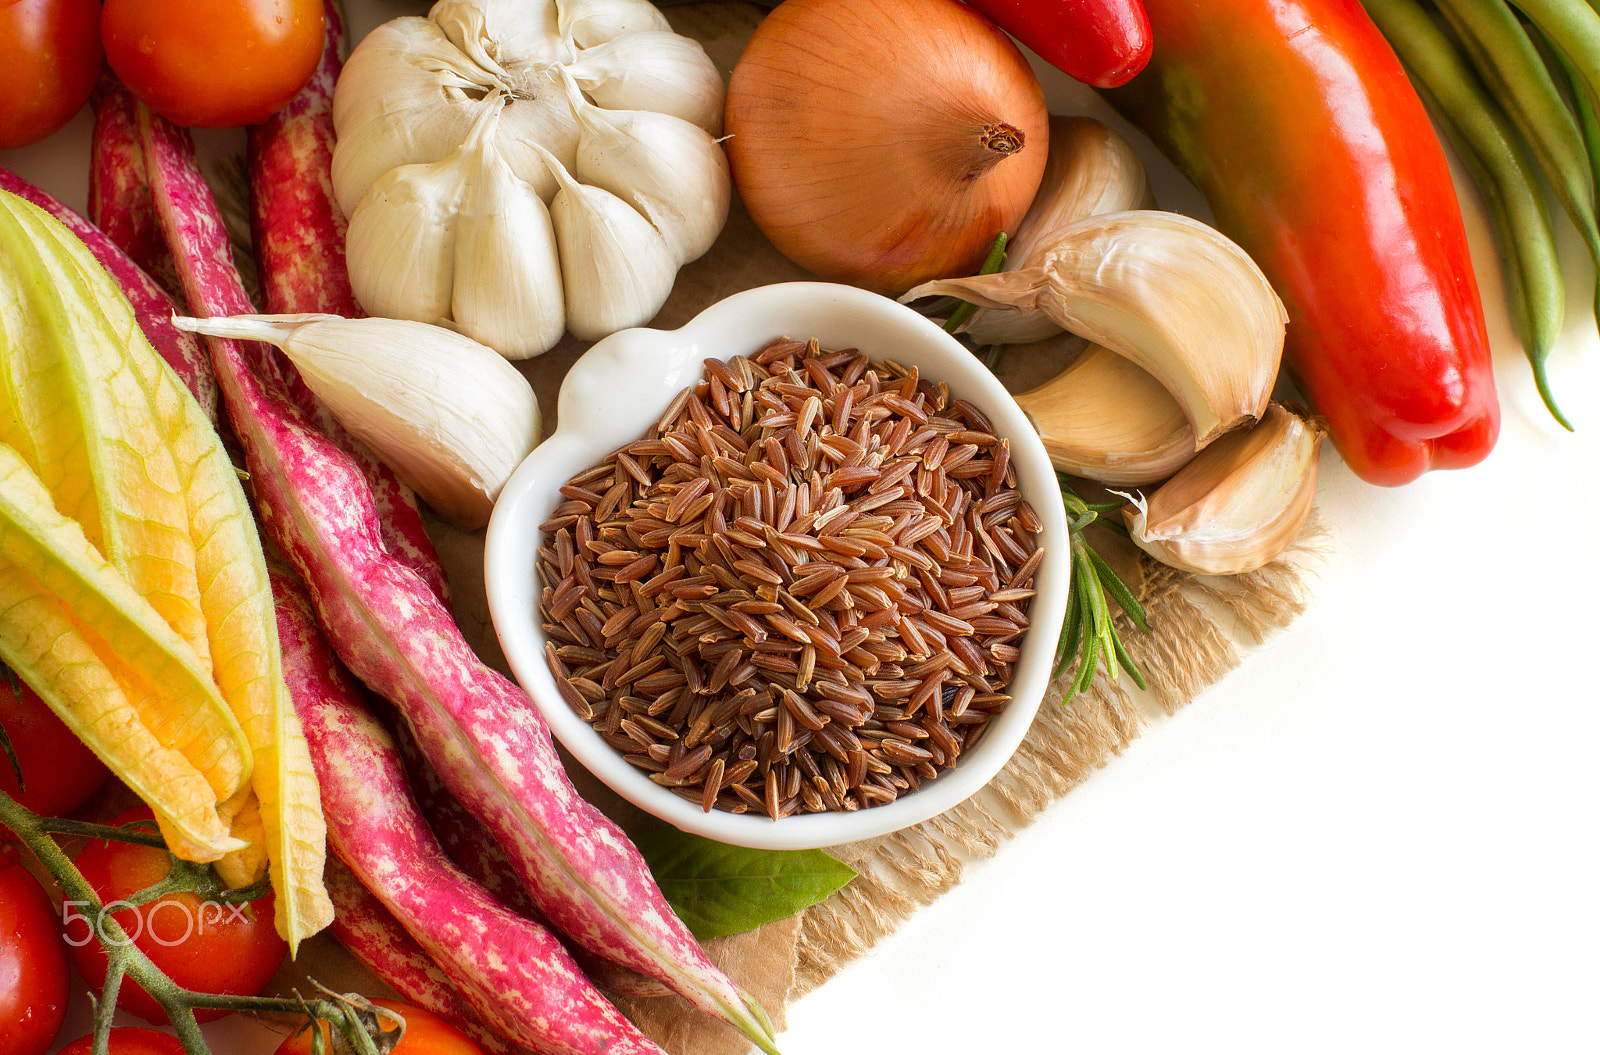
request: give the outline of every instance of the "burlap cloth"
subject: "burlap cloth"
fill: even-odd
[[[1138,633],[1119,615],[1123,639],[1150,681],[1147,694],[1099,677],[1088,693],[1062,705],[1059,685],[1046,698],[1019,752],[984,791],[949,812],[899,833],[830,850],[861,874],[837,895],[793,918],[708,943],[712,957],[765,1006],[781,1029],[786,1005],[823,982],[961,880],[968,863],[993,855],[1022,827],[1126,747],[1152,718],[1175,711],[1240,662],[1248,646],[1287,624],[1304,609],[1325,533],[1314,520],[1295,547],[1274,563],[1255,573],[1224,580],[1198,578],[1158,565],[1111,531],[1098,532],[1092,542],[1124,575],[1148,609],[1152,633]],[[742,289],[811,276],[776,253],[736,202],[727,227],[710,253],[682,270],[671,299],[652,325],[674,329],[711,304]],[[619,1006],[674,1055],[741,1055],[751,1048],[742,1036],[675,999],[618,1001]],[[506,669],[487,614],[483,589],[482,536],[432,524],[451,582],[459,624],[487,662]],[[668,9],[676,28],[702,40],[726,75],[762,11],[750,4],[705,3]],[[328,937],[318,936],[279,978],[278,989],[304,985],[308,975],[336,988],[381,993],[386,991]],[[1081,344],[1067,338],[1008,349],[998,373],[1012,392],[1030,388],[1057,374]],[[547,434],[555,428],[556,393],[567,369],[587,345],[569,339],[548,354],[520,365],[540,396]],[[628,828],[652,822],[569,761],[573,778],[585,795]],[[753,346],[771,334],[752,332]]]

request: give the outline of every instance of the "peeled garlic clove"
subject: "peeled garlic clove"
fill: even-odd
[[[222,337],[265,341],[283,349],[314,393],[342,425],[380,457],[440,515],[469,531],[483,526],[505,481],[540,439],[540,412],[531,387],[519,371],[493,350],[451,330],[415,322],[376,318],[347,319],[334,315],[266,316],[173,320],[181,328]]]
[[[1056,469],[1109,485],[1142,486],[1166,479],[1195,457],[1194,434],[1180,406],[1153,377],[1123,357],[1091,343],[1059,376],[1015,398],[1036,428]]]
[[[1022,270],[924,283],[903,296],[902,301],[947,293],[985,307],[1013,308],[1027,315],[1042,311],[1063,328],[1124,356],[1154,376],[1182,405],[1201,447],[1265,411],[1278,370],[1288,316],[1269,282],[1245,252],[1213,228],[1182,215],[1152,211],[1131,211],[1087,218],[1058,227],[1039,266]]]
[[[559,31],[562,37],[582,48],[589,48],[628,34],[643,31],[671,31],[671,26],[660,10],[647,0],[557,0],[559,15]]]
[[[679,264],[696,259],[709,250],[726,222],[731,198],[731,183],[727,159],[719,144],[702,128],[670,115],[644,111],[607,110],[589,104],[569,79],[569,99],[581,130],[572,173],[581,182],[604,189],[629,203],[655,226]]]
[[[566,326],[560,267],[550,213],[534,188],[517,178],[489,139],[476,153],[457,223],[451,313],[455,329],[513,360],[540,355],[560,341]]]
[[[1148,499],[1136,498],[1123,512],[1133,542],[1161,562],[1197,574],[1216,575],[1237,574],[1258,569],[1279,556],[1298,536],[1310,512],[1315,489],[1318,453],[1325,432],[1318,424],[1279,404],[1272,404],[1259,422],[1250,429],[1228,434],[1205,448]]]
[[[567,70],[596,103],[609,109],[648,110],[670,114],[696,125],[715,136],[721,134],[725,90],[721,75],[698,42],[671,32],[644,31],[623,36],[581,51]]]
[[[561,187],[550,204],[561,267],[569,332],[582,340],[597,340],[619,330],[648,323],[662,307],[671,291],[678,266],[660,233],[632,206],[607,190],[578,183],[548,153],[545,157]]]
[[[1051,116],[1049,124],[1049,152],[1041,183],[1030,208],[1006,248],[1007,270],[1020,270],[1039,265],[1051,244],[1050,237],[1059,226],[1089,216],[1151,208],[1153,201],[1145,169],[1132,147],[1124,138],[1093,118]],[[961,330],[977,345],[1030,343],[1061,333],[1061,328],[1041,312],[1028,317],[1008,310],[979,309]]]

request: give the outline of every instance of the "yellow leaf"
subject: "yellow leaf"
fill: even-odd
[[[0,566],[22,570],[51,596],[114,674],[138,720],[163,744],[174,748],[208,780],[215,802],[231,797],[249,775],[252,755],[243,731],[194,654],[150,606],[91,545],[78,524],[57,512],[42,484],[12,448],[0,444]]]
[[[209,668],[210,648],[200,598],[186,491],[192,484],[167,438],[175,395],[188,395],[146,341],[125,298],[101,269],[89,274],[73,258],[58,251],[57,231],[82,249],[81,243],[45,212],[14,196],[0,194],[0,339],[1,362],[0,439],[14,446],[42,481],[62,514],[78,522],[89,540],[151,604]]]
[[[29,235],[46,272],[57,288],[76,290],[88,331],[107,335],[82,354],[120,359],[119,371],[136,382],[125,387],[112,405],[124,436],[156,434],[163,438],[177,477],[211,670],[222,697],[238,720],[255,758],[250,782],[257,799],[258,823],[242,812],[235,820],[234,834],[260,843],[228,863],[240,874],[264,851],[277,893],[277,930],[293,945],[332,922],[332,907],[322,884],[326,833],[318,787],[302,731],[284,683],[272,594],[259,535],[238,477],[205,412],[141,334],[132,308],[82,243],[47,215],[17,198],[13,211],[18,227]]]
[[[245,795],[231,822],[230,830],[234,837],[248,845],[225,856],[215,864],[216,873],[230,889],[239,889],[250,886],[268,872],[269,863],[266,851],[266,835],[260,812],[260,802],[251,789]]]

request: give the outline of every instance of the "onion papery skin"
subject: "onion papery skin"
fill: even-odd
[[[819,276],[896,294],[930,278],[969,275],[978,269],[998,232],[1014,233],[1039,186],[1048,152],[1048,115],[1039,83],[1014,42],[983,15],[956,0],[786,0],[761,22],[732,74],[726,102],[726,143],[736,187],[754,221],[782,253]],[[1009,154],[986,144],[990,140],[1019,144]]]

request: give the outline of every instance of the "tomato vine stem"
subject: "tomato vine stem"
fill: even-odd
[[[107,1055],[110,1029],[118,992],[124,979],[132,979],[156,1000],[168,1017],[187,1055],[212,1055],[193,1013],[198,1007],[255,1013],[306,1015],[329,1022],[359,1055],[387,1055],[399,1038],[400,1031],[383,1031],[374,1015],[355,1000],[286,998],[199,993],[176,984],[137,947],[52,835],[85,835],[150,845],[137,830],[40,817],[0,789],[0,826],[10,829],[58,883],[65,897],[79,908],[106,952],[108,963],[106,981],[96,1005],[92,1055]],[[156,836],[155,846],[164,846]]]

